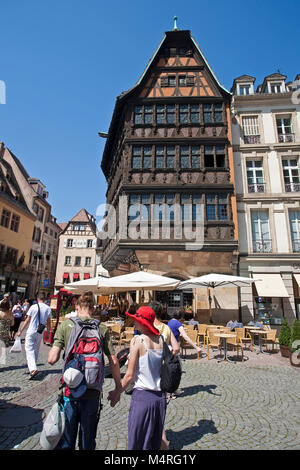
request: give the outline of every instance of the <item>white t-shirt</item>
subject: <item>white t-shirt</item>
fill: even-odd
[[[28,327],[26,335],[29,335],[37,332],[38,324],[39,324],[38,315],[38,306],[39,305],[35,304],[30,307],[30,308],[27,313],[27,315],[31,317],[31,320]],[[52,311],[50,307],[43,303],[39,303],[40,309],[40,323],[46,325],[47,321],[48,318],[52,316]]]

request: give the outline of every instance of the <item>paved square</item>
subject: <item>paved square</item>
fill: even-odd
[[[216,359],[208,360],[204,357],[198,361],[189,350],[187,359],[183,361],[183,376],[179,395],[176,400],[171,400],[168,406],[165,427],[171,450],[270,449],[294,450],[300,449],[300,369],[291,367],[288,360],[281,358],[280,353],[260,355],[246,351],[247,360],[243,363],[218,363]],[[42,345],[39,361],[40,376],[34,381],[28,381],[26,362],[23,354],[10,354],[5,365],[0,365],[0,450],[9,449],[40,449],[39,438],[42,428],[42,421],[55,400],[62,362],[52,367],[47,364],[48,347]],[[104,387],[104,403],[97,435],[97,449],[116,450],[125,450],[127,446],[127,419],[131,396],[124,394],[115,408],[111,408],[107,400],[107,392],[113,388],[113,379],[106,379]]]

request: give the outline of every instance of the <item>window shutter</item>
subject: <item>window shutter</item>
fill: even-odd
[[[256,116],[250,116],[248,117],[243,117],[243,119],[242,123],[244,136],[253,136],[260,135],[259,130],[258,121],[258,117]]]
[[[166,77],[162,77],[161,80],[161,86],[164,87],[168,86],[168,78]]]

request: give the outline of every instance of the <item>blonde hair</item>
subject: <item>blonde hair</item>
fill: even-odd
[[[89,291],[84,293],[77,299],[77,306],[78,304],[80,308],[88,308],[91,310],[93,310],[95,304],[93,292]]]

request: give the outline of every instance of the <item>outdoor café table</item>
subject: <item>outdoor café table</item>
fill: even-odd
[[[231,360],[230,360],[227,355],[227,339],[230,338],[235,338],[236,336],[235,334],[225,333],[215,333],[214,336],[219,337],[223,339],[224,339],[224,358],[217,362],[225,361],[232,362],[236,362]]]
[[[244,327],[246,331],[248,331],[251,335],[251,330],[253,330],[252,333],[252,339],[254,345],[254,335],[255,335],[257,331],[261,331],[263,330],[259,327],[250,326],[246,326]]]
[[[254,333],[259,335],[259,352],[258,350],[257,354],[261,353],[265,353],[264,352],[262,348],[262,337],[268,333],[268,330],[261,330],[259,331],[255,329],[256,330],[252,329],[254,330],[250,330],[250,333]]]

